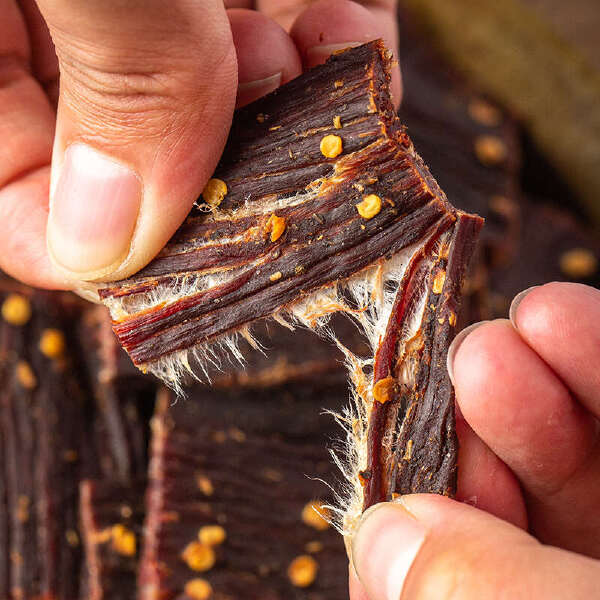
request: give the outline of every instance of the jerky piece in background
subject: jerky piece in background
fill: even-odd
[[[9,589],[11,598],[51,597],[71,600],[78,597],[81,550],[78,514],[78,487],[82,444],[85,437],[85,411],[86,397],[78,380],[78,372],[71,350],[71,325],[79,313],[79,301],[67,295],[33,291],[4,280],[0,297],[1,312],[0,331],[0,359],[3,363],[0,390],[0,404],[4,461],[2,465],[7,504],[8,526]]]
[[[95,464],[87,475],[96,478],[105,478],[113,482],[118,480],[125,484],[145,477],[148,462],[147,451],[149,436],[149,420],[152,413],[155,382],[135,369],[112,333],[110,319],[105,308],[91,305],[83,314],[78,327],[78,332],[88,376],[89,387],[94,397],[94,414],[93,419]]]
[[[144,509],[145,481],[127,485],[117,481],[103,480],[83,480],[80,487],[80,500],[82,531],[88,575],[85,595],[80,596],[82,600],[129,600],[136,598],[138,560]]]
[[[173,396],[165,393],[159,402],[154,420],[147,513],[139,587],[140,598],[186,599],[209,598],[216,600],[243,598],[249,600],[341,600],[347,597],[346,569],[347,559],[341,537],[328,525],[321,505],[331,500],[328,488],[317,477],[333,483],[335,470],[325,446],[340,433],[332,418],[319,413],[317,406],[339,410],[347,396],[346,387],[303,383],[263,390],[215,391],[200,387],[193,389],[188,399],[173,404]]]

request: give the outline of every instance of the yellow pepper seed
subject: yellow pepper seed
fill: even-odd
[[[126,556],[135,556],[136,552],[136,539],[134,533],[122,524],[113,525],[111,532],[112,542],[112,546],[117,553]]]
[[[181,557],[191,570],[201,572],[210,570],[214,565],[216,561],[216,557],[214,551],[210,546],[195,541],[188,544],[182,553]]]
[[[198,487],[202,493],[206,496],[212,496],[214,492],[214,487],[212,481],[207,477],[202,475],[198,475],[196,480]]]
[[[45,329],[42,333],[39,344],[39,349],[46,357],[54,359],[55,358],[59,358],[64,352],[66,345],[64,336],[62,332],[56,329]]]
[[[309,502],[304,507],[301,514],[302,521],[307,525],[319,531],[323,531],[329,528],[330,525],[327,519],[328,515],[328,511],[318,502]]]
[[[32,390],[36,388],[37,384],[37,379],[30,365],[25,361],[19,361],[16,367],[16,376],[18,381],[23,388],[28,390]]]
[[[499,137],[491,135],[482,135],[475,140],[474,147],[475,153],[480,162],[486,166],[495,166],[501,163],[506,159],[508,151],[504,141]]]
[[[373,389],[373,396],[376,401],[382,404],[386,403],[392,399],[392,394],[395,387],[395,381],[393,377],[389,376],[387,378],[381,379],[374,384]]]
[[[269,276],[270,281],[274,282],[277,281],[282,278],[282,273],[279,271],[276,272]]]
[[[287,571],[288,577],[294,586],[303,588],[311,585],[315,580],[318,570],[318,564],[313,557],[306,555],[302,555],[295,558],[290,564]]]
[[[12,294],[7,297],[2,305],[1,311],[3,319],[11,325],[20,326],[25,325],[29,320],[31,316],[31,307],[27,298],[19,294]]]
[[[563,273],[572,279],[585,279],[590,277],[596,273],[599,265],[598,260],[594,254],[590,250],[583,248],[573,248],[563,254],[560,258],[560,268]]]
[[[338,115],[333,117],[333,124],[335,128],[336,129],[340,129],[342,128],[341,117]]]
[[[381,211],[382,203],[381,198],[374,194],[370,194],[363,197],[363,199],[360,203],[356,205],[357,210],[360,216],[366,219],[370,219],[377,215]]]
[[[214,546],[222,544],[226,539],[227,535],[225,529],[219,525],[208,525],[200,528],[198,534],[198,538],[201,543],[207,546]]]
[[[202,196],[205,202],[212,208],[217,208],[222,202],[228,191],[226,183],[220,179],[212,178],[207,183],[202,193]]]
[[[341,137],[333,134],[330,134],[323,137],[320,143],[320,149],[322,154],[327,158],[334,158],[341,154],[343,146]]]
[[[188,596],[194,600],[208,600],[212,595],[212,587],[208,581],[200,578],[194,578],[196,579],[189,580],[184,587],[184,592],[186,596]]]

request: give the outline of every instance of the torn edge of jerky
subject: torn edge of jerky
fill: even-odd
[[[398,120],[389,96],[391,55],[379,40],[337,54],[328,61],[236,113],[224,156],[203,196],[205,203],[194,209],[163,251],[135,277],[105,286],[99,293],[111,312],[114,331],[136,365],[156,374],[180,392],[182,378],[197,367],[208,377],[210,365],[220,366],[221,352],[242,362],[241,338],[258,348],[249,328],[253,321],[270,316],[286,326],[305,325],[332,339],[345,354],[356,400],[338,419],[348,433],[347,445],[335,459],[349,482],[340,495],[338,527],[349,534],[364,507],[407,489],[453,494],[456,474],[456,442],[454,436],[453,393],[445,368],[446,353],[455,329],[462,277],[483,219],[456,211],[432,177]],[[327,325],[334,312],[344,312],[358,323],[371,345],[371,356],[360,358],[344,347]]]

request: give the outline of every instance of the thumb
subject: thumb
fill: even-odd
[[[49,252],[55,263],[73,279],[90,280],[125,277],[145,265],[164,245],[184,219],[214,169],[223,148],[231,120],[237,88],[237,61],[222,0],[171,0],[88,0],[79,3],[66,0],[37,0],[50,30],[60,65],[60,93],[52,165],[50,205],[47,233]]]
[[[441,496],[425,495],[407,495],[398,502],[377,505],[365,514],[352,543],[352,556],[354,567],[369,600],[419,600],[451,598],[455,600],[470,600],[510,598],[544,599],[553,598],[595,598],[600,570],[600,562],[576,554],[540,544],[525,532],[484,512]],[[365,597],[359,586],[352,585],[354,600]]]

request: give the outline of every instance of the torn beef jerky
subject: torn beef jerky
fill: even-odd
[[[80,597],[86,600],[131,600],[136,597],[137,571],[141,532],[144,510],[143,505],[145,482],[124,484],[116,480],[86,480],[81,483],[80,503],[83,541],[88,574],[86,594]]]
[[[100,289],[101,296],[111,309],[116,333],[136,365],[160,371],[159,363],[179,351],[220,338],[261,317],[269,316],[320,288],[346,278],[428,237],[432,230],[450,227],[457,215],[417,155],[396,116],[388,94],[389,60],[381,43],[374,42],[345,52],[236,113],[229,142],[214,178],[226,182],[228,192],[210,216],[194,210],[160,255],[135,277]],[[319,145],[326,135],[338,136],[343,144],[339,158],[324,158]],[[364,218],[356,207],[372,194],[380,198],[377,212]],[[284,232],[274,243],[268,233],[272,214],[286,222]]]
[[[330,416],[318,413],[317,406],[338,411],[348,395],[345,386],[305,382],[266,390],[212,390],[199,385],[190,391],[189,398],[174,403],[173,395],[164,393],[158,403],[153,429],[148,505],[138,596],[142,600],[151,598],[193,600],[197,598],[263,600],[342,600],[348,596],[346,578],[347,559],[342,541],[335,531],[312,506],[331,501],[329,489],[318,478],[333,481],[335,473],[326,448],[338,427]],[[209,589],[213,593],[205,596],[199,592]]]
[[[349,314],[364,330],[371,345],[370,357],[363,361],[336,340],[345,353],[356,389],[358,425],[349,427],[351,482],[356,487],[343,528],[350,531],[360,512],[376,498],[375,487],[387,498],[399,488],[453,494],[455,486],[456,444],[454,437],[453,392],[445,371],[445,356],[456,327],[461,284],[482,220],[454,209],[418,155],[395,114],[388,92],[390,57],[379,41],[346,51],[271,94],[237,112],[224,156],[202,196],[210,215],[194,210],[160,255],[133,278],[105,286],[99,293],[111,310],[114,331],[136,365],[174,382],[196,357],[201,365],[212,360],[216,346],[226,347],[241,358],[235,337],[241,334],[255,344],[247,326],[261,317],[295,321],[318,329],[335,311]],[[363,496],[358,470],[368,472],[372,467],[392,475],[380,481],[376,473]],[[401,468],[393,462],[400,447],[410,448],[416,460]],[[384,411],[377,408],[380,379],[389,379]],[[388,438],[397,436],[398,448],[388,453]],[[372,366],[375,355],[375,379],[364,370]],[[389,347],[382,367],[382,343]],[[440,414],[428,419],[424,415],[433,409]],[[375,425],[383,412],[386,416],[381,427]],[[368,454],[370,465],[359,464]]]
[[[78,526],[78,476],[85,423],[83,418],[85,398],[73,372],[65,320],[75,317],[74,303],[66,296],[33,291],[23,286],[4,282],[0,297],[2,316],[0,323],[0,357],[3,377],[0,392],[0,408],[8,521],[8,552],[9,564],[7,597],[17,600],[40,597],[73,600],[78,597],[78,574],[81,562]]]

